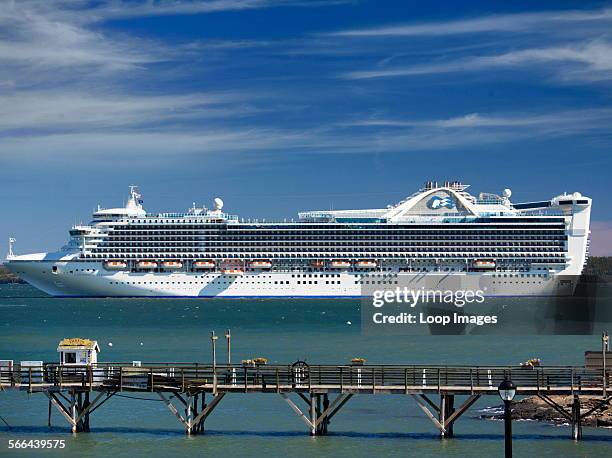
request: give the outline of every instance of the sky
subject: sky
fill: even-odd
[[[578,191],[593,198],[592,255],[612,255],[612,202],[609,185],[612,166],[612,2],[487,1],[275,0],[0,0],[0,242],[16,237],[15,252],[49,251],[65,244],[71,224],[88,221],[95,206],[122,206],[130,184],[140,185],[147,211],[183,211],[193,204],[210,206],[214,197],[223,197],[226,212],[254,218],[292,218],[301,210],[382,207],[408,196],[428,180],[462,180],[475,193],[512,189],[515,202],[547,199],[564,192]]]

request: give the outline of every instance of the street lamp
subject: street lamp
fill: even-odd
[[[227,355],[228,365],[231,365],[231,334],[230,329],[227,329],[225,336],[227,340]]]
[[[504,413],[505,435],[505,458],[512,458],[512,437],[511,414],[511,403],[516,393],[516,387],[512,381],[507,377],[501,383],[498,388],[498,390],[500,397],[504,402]]]
[[[218,336],[216,336],[214,331],[212,331],[211,334],[212,351],[213,361],[213,368],[217,367],[216,366],[216,341],[218,338]]]

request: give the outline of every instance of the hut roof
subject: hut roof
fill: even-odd
[[[97,341],[83,338],[65,338],[59,342],[57,351],[70,350],[95,350],[99,352],[100,348]]]

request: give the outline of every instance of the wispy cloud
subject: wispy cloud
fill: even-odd
[[[546,12],[491,15],[482,17],[432,22],[406,24],[358,29],[344,30],[330,33],[329,35],[341,37],[397,37],[438,36],[492,32],[522,32],[544,27],[548,25],[566,25],[566,23],[608,21],[612,20],[612,9],[589,11],[574,10],[570,11],[550,11]]]
[[[17,129],[32,132],[48,132],[54,129],[74,131],[86,128],[97,130],[113,127],[126,128],[148,126],[154,123],[179,120],[210,119],[218,120],[230,117],[234,118],[261,113],[266,110],[253,104],[256,97],[242,92],[205,94],[199,93],[166,95],[158,96],[153,95],[99,94],[70,91],[27,91],[0,96],[0,106],[12,107],[11,109],[0,111],[0,133]],[[268,104],[267,109],[272,109]]]
[[[484,56],[469,57],[437,63],[430,63],[408,66],[370,70],[346,72],[340,76],[347,79],[368,79],[437,74],[456,72],[473,72],[504,67],[547,66],[547,70],[564,80],[580,80],[591,81],[612,79],[612,43],[602,40],[598,40],[582,44],[525,49]],[[570,64],[574,66],[551,67],[550,64]]]
[[[4,64],[0,68],[0,75],[5,78],[13,77],[17,84],[27,85],[31,76],[33,79],[37,73],[53,70],[60,70],[77,75],[85,70],[96,68],[102,71],[128,70],[165,59],[156,52],[158,46],[150,42],[119,34],[109,35],[83,26],[77,21],[70,21],[71,14],[61,17],[61,9],[52,17],[44,13],[45,8],[28,8],[29,3],[25,6],[16,2],[3,5],[0,11],[0,27],[4,30],[0,37],[0,61]],[[59,75],[48,74],[50,81]]]
[[[363,119],[327,126],[304,129],[281,128],[273,126],[219,126],[213,129],[187,126],[175,126],[160,132],[151,125],[141,125],[136,129],[128,123],[124,129],[101,130],[91,127],[71,132],[41,132],[30,134],[0,136],[0,150],[12,157],[66,157],[123,154],[128,150],[131,156],[158,158],[188,154],[216,155],[223,153],[263,154],[262,160],[281,154],[331,154],[411,153],[421,151],[451,149],[517,142],[532,137],[543,139],[549,137],[556,138],[578,134],[606,135],[612,118],[612,109],[596,110],[569,110],[564,112],[524,115],[514,113],[480,114],[474,113],[446,119],[395,120],[385,119]],[[153,101],[165,108],[165,101]],[[128,121],[132,121],[138,117],[134,114]]]
[[[226,12],[287,7],[293,7],[312,8],[353,2],[350,0],[138,0],[134,1],[126,0],[99,0],[95,2],[89,2],[85,0],[20,0],[21,7],[42,12],[51,17],[61,17],[84,23],[139,17],[208,14]]]
[[[519,128],[523,127],[548,128],[565,131],[569,128],[583,130],[594,130],[607,127],[612,119],[612,109],[592,109],[590,110],[571,110],[553,113],[539,114],[486,114],[472,113],[457,117],[445,119],[415,120],[382,119],[376,118],[353,121],[343,124],[351,126],[387,127],[408,128],[433,128],[456,129],[491,128]]]

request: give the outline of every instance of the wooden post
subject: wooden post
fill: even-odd
[[[311,422],[310,431],[310,435],[312,436],[316,436],[317,432],[316,423],[317,416],[316,409],[316,402],[315,395],[311,393],[310,396],[310,424]]]
[[[247,393],[248,391],[248,386],[247,381],[248,377],[248,370],[247,366],[244,366],[244,392]]]
[[[572,438],[576,441],[581,440],[582,438],[581,410],[581,405],[579,396],[576,393],[573,398],[572,409],[572,420],[571,424],[572,428]]]
[[[199,396],[197,392],[194,394],[193,411],[193,418],[196,418],[198,415],[198,398]],[[198,433],[199,431],[199,421],[198,423],[194,423],[192,427],[194,433]]]
[[[453,428],[454,419],[452,416],[455,410],[454,407],[454,395],[448,394],[441,394],[440,399],[439,415],[440,423],[444,426],[444,430],[441,430],[440,435],[441,438],[449,438],[453,437],[454,433]]]
[[[51,422],[52,408],[52,402],[50,397],[48,400],[48,427],[50,427],[52,426]]]
[[[326,416],[323,421],[322,424],[322,434],[327,434],[328,432],[329,416]],[[330,404],[328,395],[326,392],[324,395],[323,404],[323,408],[322,412],[326,412],[328,409]]]
[[[316,395],[317,403],[317,411],[318,413],[317,418],[323,412],[322,407],[322,396],[319,394]],[[323,428],[323,424],[319,423],[318,427],[315,429],[317,429],[317,433],[318,435],[322,435]]]
[[[440,394],[440,403],[438,411],[440,425],[445,426],[446,418],[446,410],[447,398],[445,394]],[[446,437],[446,430],[444,429],[440,429],[440,438],[443,439]]]
[[[202,392],[201,399],[201,408],[200,410],[201,412],[205,410],[207,406],[205,399],[205,392]],[[204,418],[201,418],[199,422],[199,430],[201,434],[204,430]]]
[[[86,392],[85,393],[85,398],[84,402],[83,407],[86,411],[86,412],[83,418],[83,430],[86,432],[90,432],[90,416],[89,412],[90,400],[90,392],[88,391]]]
[[[70,413],[73,423],[71,429],[72,433],[76,433],[78,430],[76,421],[75,421],[78,415],[77,413],[76,402],[76,396],[74,390],[70,392],[71,396],[71,400]]]
[[[77,417],[80,417],[80,414],[82,410],[83,402],[82,397],[82,393],[78,391],[77,396],[76,409],[76,413]],[[77,432],[82,432],[83,430],[83,426],[82,419],[80,419],[77,423]]]

